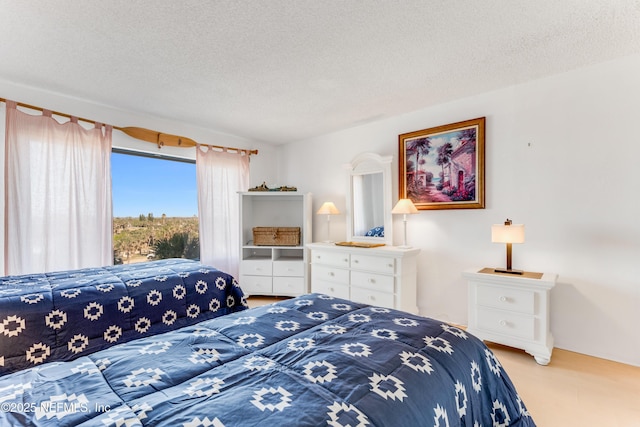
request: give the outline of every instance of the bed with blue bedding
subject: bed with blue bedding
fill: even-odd
[[[246,309],[244,295],[232,275],[194,261],[183,259],[168,259],[138,264],[122,265],[39,274],[0,277],[0,375],[51,361],[74,359],[123,342],[176,329],[218,316]]]
[[[500,363],[480,340],[451,325],[404,312],[357,303],[319,294],[310,294],[269,305],[229,314],[171,331],[126,342],[65,362],[51,362],[0,377],[0,425],[67,426],[279,426],[521,426],[534,426],[534,422]]]

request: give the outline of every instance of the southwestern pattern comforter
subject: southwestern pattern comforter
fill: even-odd
[[[123,265],[30,275],[0,277],[0,375],[51,361],[70,360],[127,341],[176,329],[218,316],[245,309],[244,295],[233,277],[214,268],[187,259],[170,259],[139,264]]]
[[[0,378],[0,425],[81,426],[288,426],[533,426],[534,422],[499,362],[482,342],[461,330],[444,323],[403,312],[361,304],[317,294],[311,294],[209,320],[171,332],[132,341],[68,362],[46,364]]]

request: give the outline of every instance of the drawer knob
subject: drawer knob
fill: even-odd
[[[376,283],[375,279],[371,278],[369,278],[368,281],[370,284],[374,284]]]
[[[329,289],[332,293],[333,292],[336,290],[332,287],[329,287]]]
[[[369,295],[369,299],[372,301],[375,301],[375,297],[371,295],[370,297]]]
[[[497,299],[501,302],[505,302],[507,301],[507,297],[503,296],[501,296]]]
[[[334,272],[329,272],[328,275],[332,277],[335,276]]]
[[[504,320],[502,320],[498,323],[502,326],[505,327],[507,326],[507,322]]]
[[[355,264],[358,264],[359,262],[356,258],[354,261]]]

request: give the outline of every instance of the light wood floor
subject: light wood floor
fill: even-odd
[[[514,384],[538,427],[640,427],[640,368],[588,356],[560,349],[554,349],[550,364],[546,366],[538,365],[533,358],[523,351],[491,343],[486,343],[500,361]],[[272,297],[251,297],[248,302],[251,307],[275,302],[281,299]]]
[[[512,380],[534,420],[539,427],[581,427],[592,426],[615,427],[640,427],[640,368],[554,348],[550,364],[546,366],[537,365],[533,358],[523,351],[495,344],[488,343]]]

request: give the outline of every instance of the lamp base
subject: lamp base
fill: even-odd
[[[520,270],[506,269],[501,269],[495,268],[494,271],[496,273],[501,273],[519,275],[523,275],[524,271]]]

